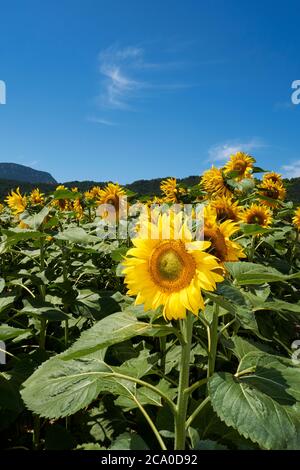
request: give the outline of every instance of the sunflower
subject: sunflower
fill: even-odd
[[[248,224],[255,224],[259,225],[264,228],[268,228],[271,225],[272,221],[272,214],[269,208],[263,205],[253,204],[248,208],[246,210],[245,208],[242,218],[243,221]]]
[[[16,215],[20,214],[25,211],[27,204],[27,197],[21,195],[19,187],[14,192],[12,189],[11,193],[7,196],[5,200],[14,215]]]
[[[99,186],[95,186],[90,189],[90,190],[85,192],[84,194],[86,199],[89,200],[96,199],[101,197],[101,188]]]
[[[238,205],[238,201],[234,201],[230,198],[225,196],[221,196],[214,199],[210,202],[210,206],[215,210],[217,217],[217,221],[231,220],[237,223],[241,219],[243,208]]]
[[[0,203],[0,213],[3,212],[4,208],[4,205]]]
[[[155,205],[160,205],[166,203],[166,199],[162,197],[154,196],[152,200],[149,200],[148,205],[157,204]]]
[[[278,183],[282,185],[283,184],[282,180],[282,176],[279,174],[275,172],[271,172],[264,174],[263,178],[263,182],[267,182],[269,181],[273,183]]]
[[[201,183],[204,189],[208,194],[210,196],[222,196],[231,197],[232,193],[227,184],[222,171],[216,167],[212,166],[212,168],[204,172],[202,178]]]
[[[30,194],[30,201],[33,205],[37,205],[45,203],[44,202],[44,194],[40,192],[40,191],[37,187],[35,190],[34,188]]]
[[[167,179],[162,181],[160,187],[160,188],[164,195],[164,202],[175,203],[181,202],[180,201],[180,196],[185,195],[186,193],[185,189],[178,186],[176,178],[169,178]]]
[[[281,183],[275,183],[270,180],[263,182],[260,187],[259,190],[260,195],[269,199],[269,200],[266,199],[262,201],[265,205],[276,208],[277,207],[279,202],[285,199],[286,195],[286,191],[284,187]]]
[[[232,172],[236,172],[237,174],[235,178],[240,181],[242,179],[251,177],[253,166],[255,159],[249,155],[243,152],[238,152],[234,155],[230,155],[230,159],[224,167],[224,172],[226,175]]]
[[[299,231],[300,229],[300,207],[298,207],[298,208],[295,212],[295,214],[292,220],[293,220],[294,225],[296,226]]]
[[[203,232],[204,240],[209,241],[211,244],[209,252],[219,259],[220,263],[222,263],[229,261],[237,261],[241,258],[245,258],[246,257],[241,246],[236,242],[233,241],[229,238],[239,230],[239,225],[231,220],[226,220],[218,224],[216,211],[211,206],[206,206],[204,209],[204,226],[202,230]]]
[[[52,205],[55,207],[59,208],[62,211],[68,211],[72,209],[71,201],[67,199],[56,199],[52,201]],[[63,191],[69,189],[64,186],[64,185],[60,185],[56,187],[56,191]]]
[[[73,202],[73,209],[76,215],[77,220],[78,219],[82,219],[84,214],[84,212],[80,199],[75,199]]]
[[[136,296],[135,304],[144,304],[144,310],[155,309],[163,305],[163,315],[168,320],[185,318],[188,309],[195,315],[198,315],[199,309],[204,310],[204,304],[201,289],[212,291],[216,288],[216,282],[222,282],[223,278],[220,274],[220,267],[215,257],[203,251],[211,245],[206,242],[192,241],[192,235],[186,224],[182,222],[182,214],[160,214],[156,224],[144,220],[144,225],[133,240],[134,247],[128,250],[123,266],[124,265],[125,282],[129,290],[127,294]],[[169,238],[163,238],[164,231],[169,228]],[[145,233],[153,236],[144,237]]]
[[[117,183],[116,184],[112,183],[108,183],[106,187],[99,192],[99,196],[96,201],[98,205],[104,204],[108,204],[112,205],[115,209],[117,215],[118,217],[120,205],[122,200],[122,198],[126,196],[126,193],[124,189]]]

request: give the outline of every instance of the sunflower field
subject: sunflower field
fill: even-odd
[[[81,193],[75,188],[58,187],[53,194],[42,194],[38,188],[26,195],[14,188],[0,206],[0,428],[2,449],[56,450],[65,449],[95,450],[282,449],[300,449],[300,245],[299,241],[300,209],[286,199],[286,191],[280,175],[257,167],[254,158],[239,151],[221,168],[212,167],[203,174],[197,186],[183,187],[172,177],[161,183],[161,193],[150,199],[131,193],[113,183]],[[197,207],[201,207],[202,221],[197,217]],[[143,211],[132,211],[138,205]]]

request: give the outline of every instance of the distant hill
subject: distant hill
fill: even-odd
[[[124,185],[125,188],[136,193],[140,195],[154,196],[160,194],[160,185],[162,181],[168,177],[163,177],[165,178],[160,178],[144,180],[138,180],[130,184]],[[90,188],[94,186],[104,186],[107,182],[85,181],[70,181],[63,184],[69,187],[77,187],[79,191],[86,191]],[[180,184],[188,186],[192,186],[198,184],[200,180],[199,176],[190,176],[180,179],[177,178],[177,180]]]
[[[31,183],[35,184],[40,183],[55,184],[57,183],[50,173],[33,169],[27,166],[22,165],[13,163],[0,163],[0,180],[11,180],[15,181]]]

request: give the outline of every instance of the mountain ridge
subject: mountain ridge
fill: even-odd
[[[22,182],[35,184],[42,183],[53,184],[57,184],[57,182],[50,173],[34,169],[28,166],[23,165],[19,164],[13,163],[0,162],[0,180],[9,180],[18,181]]]

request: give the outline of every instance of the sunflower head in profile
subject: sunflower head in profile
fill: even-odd
[[[30,194],[30,200],[31,204],[35,205],[39,205],[43,204],[45,199],[44,198],[44,194],[40,192],[40,191],[37,187],[35,190],[34,188]]]
[[[12,190],[10,194],[7,196],[5,200],[7,204],[11,210],[14,215],[18,215],[24,212],[27,206],[27,199],[26,195],[22,196],[20,192],[20,188],[19,187],[14,191]]]
[[[223,282],[222,271],[215,257],[203,251],[211,244],[201,241],[193,241],[192,235],[186,223],[182,221],[182,214],[159,214],[156,224],[145,219],[144,225],[138,233],[136,238],[132,240],[134,247],[128,250],[126,257],[123,263],[126,284],[129,290],[129,295],[136,296],[136,304],[144,304],[144,310],[156,309],[161,306],[163,307],[163,315],[168,320],[185,318],[188,310],[197,316],[200,310],[205,309],[201,289],[212,291],[216,288],[216,282]],[[164,237],[167,231],[168,236]]]
[[[272,214],[270,209],[264,205],[252,204],[249,208],[245,209],[243,213],[242,220],[247,224],[254,224],[259,225],[264,228],[268,228],[271,224],[272,222]]]
[[[84,214],[84,212],[80,199],[75,199],[73,202],[73,210],[75,213],[77,219],[79,220],[83,218]]]
[[[221,196],[214,199],[210,201],[210,206],[215,210],[218,223],[227,220],[231,220],[238,223],[241,219],[243,208],[239,205],[238,201],[234,201],[230,198],[225,196]]]
[[[249,155],[243,152],[238,152],[234,155],[231,155],[229,160],[224,167],[224,172],[226,175],[232,172],[236,173],[235,179],[239,181],[245,178],[250,178],[253,168],[253,164],[255,163],[255,159]]]
[[[264,181],[261,185],[259,189],[259,192],[262,197],[266,197],[268,199],[263,199],[262,201],[264,205],[275,208],[279,205],[279,202],[284,200],[286,196],[286,191],[284,187],[281,183],[274,183],[270,180],[268,181]]]
[[[269,173],[265,173],[263,177],[263,182],[269,182],[283,185],[282,176],[282,175],[275,172],[267,172]]]
[[[232,197],[232,193],[230,189],[225,180],[223,172],[219,169],[213,166],[212,168],[204,172],[201,181],[203,188],[208,194],[211,197],[224,196],[228,197]]]
[[[177,184],[177,182],[176,178],[169,178],[167,179],[162,181],[160,187],[161,190],[164,195],[164,202],[171,203],[176,203],[180,202],[180,197],[187,193],[186,192],[186,191]]]
[[[295,212],[293,219],[292,219],[294,224],[299,231],[300,229],[300,207],[298,207]]]
[[[206,206],[204,209],[204,221],[203,232],[204,240],[209,241],[211,244],[208,251],[216,257],[221,264],[228,261],[237,261],[241,258],[245,258],[246,257],[241,246],[236,242],[230,239],[239,229],[239,224],[229,220],[219,223],[217,220],[217,215],[215,209],[210,206]]]

